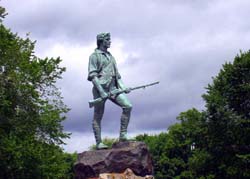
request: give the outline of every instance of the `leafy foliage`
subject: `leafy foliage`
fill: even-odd
[[[155,176],[157,179],[184,178],[197,178],[194,176],[198,176],[198,173],[194,173],[205,163],[207,156],[203,153],[199,152],[199,147],[204,146],[204,140],[202,141],[199,139],[204,135],[200,128],[196,127],[202,125],[203,116],[204,114],[199,112],[195,109],[191,109],[186,112],[181,113],[178,118],[181,122],[170,126],[167,132],[158,135],[152,136],[145,135],[147,134],[137,136],[136,139],[140,141],[144,141],[148,145],[153,158],[154,164]],[[190,168],[190,164],[196,167],[197,165],[197,170],[193,170],[193,168]]]
[[[217,77],[213,79],[213,84],[208,86],[207,90],[208,90],[207,94],[203,95],[207,105],[207,120],[209,140],[208,141],[208,150],[211,155],[214,162],[210,167],[213,172],[217,174],[218,178],[245,178],[250,176],[250,172],[246,169],[249,164],[249,159],[247,164],[243,158],[248,158],[250,151],[250,110],[250,51],[244,53],[240,52],[240,54],[236,56],[233,63],[226,63],[221,70]]]
[[[239,178],[244,179],[250,177],[249,167],[250,163],[250,104],[250,51],[244,53],[242,52],[236,56],[233,63],[225,63],[218,75],[213,79],[213,83],[208,85],[207,92],[203,97],[206,103],[206,111],[200,112],[194,108],[180,114],[177,118],[180,122],[169,127],[168,131],[155,136],[141,135],[136,139],[146,142],[150,149],[154,162],[156,179],[166,179],[170,178],[179,179],[191,179],[195,178],[202,179],[232,179]]]
[[[63,132],[63,128],[61,123],[65,118],[65,113],[69,110],[63,103],[59,90],[55,84],[57,80],[61,78],[61,74],[65,71],[65,68],[59,66],[61,58],[49,58],[41,59],[34,55],[34,49],[35,43],[30,40],[28,36],[24,39],[19,37],[4,26],[1,21],[0,26],[0,86],[0,135],[0,178],[72,178],[69,173],[74,155],[65,154],[58,145],[63,144],[63,139],[69,137],[69,134]],[[0,18],[4,18],[6,14],[4,8],[0,7]]]
[[[2,19],[8,14],[5,12],[5,8],[4,8],[0,6],[0,22],[2,22]]]

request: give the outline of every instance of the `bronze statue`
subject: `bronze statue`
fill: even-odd
[[[121,77],[118,71],[115,59],[107,49],[110,47],[111,41],[110,37],[110,33],[101,33],[97,35],[97,47],[94,52],[90,55],[89,59],[88,74],[88,80],[93,82],[93,87],[92,92],[95,100],[96,99],[101,97],[103,100],[94,106],[94,115],[92,124],[95,137],[96,141],[96,148],[101,150],[108,147],[102,143],[101,132],[101,121],[103,116],[105,103],[108,98],[113,102],[118,105],[122,108],[121,122],[120,129],[120,135],[119,140],[124,141],[128,140],[127,133],[127,128],[129,123],[132,106],[131,102],[130,102],[125,94],[130,92],[130,89],[125,87],[121,79]],[[121,89],[125,91],[125,93],[121,93],[113,96],[107,94],[111,91],[115,90],[117,89]]]
[[[148,87],[160,83],[156,82],[150,84],[139,86],[132,88],[128,88],[122,83],[121,76],[118,71],[115,59],[107,49],[110,47],[111,41],[110,37],[110,33],[101,33],[97,35],[97,47],[94,52],[90,55],[89,59],[88,74],[88,80],[93,82],[93,87],[92,91],[94,100],[89,101],[89,106],[94,108],[94,114],[93,121],[92,125],[96,141],[96,149],[104,149],[108,147],[102,143],[101,132],[101,121],[103,116],[105,104],[107,98],[122,108],[122,110],[119,141],[126,141],[131,139],[127,137],[127,128],[129,123],[131,110],[132,110],[132,104],[128,99],[125,93],[128,93],[132,90],[134,90]]]

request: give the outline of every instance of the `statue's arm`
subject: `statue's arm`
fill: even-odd
[[[117,81],[118,83],[118,87],[123,90],[127,88],[126,87],[122,80],[121,79],[120,77]]]
[[[114,60],[116,72],[117,78],[118,89],[119,88],[122,90],[126,90],[126,93],[129,93],[130,92],[130,88],[127,88],[125,84],[123,82],[121,78],[121,76],[119,72],[118,71],[117,65],[115,60]]]
[[[117,80],[118,86],[121,90],[126,90],[126,93],[128,93],[132,90],[131,89],[126,87],[126,86],[123,82],[121,78],[120,78]]]
[[[93,54],[89,57],[88,72],[88,80],[91,81],[92,81],[92,79],[96,76],[98,76],[99,69],[98,66],[98,60],[96,55],[94,54]]]
[[[89,59],[88,72],[88,79],[90,82],[91,80],[93,84],[98,91],[100,95],[102,98],[106,98],[108,95],[105,91],[100,83],[98,76],[99,69],[98,66],[98,60],[95,54],[92,54]]]
[[[97,76],[95,76],[92,80],[93,85],[96,87],[99,93],[102,98],[107,98],[108,96],[108,95],[105,91],[100,83],[100,82]]]

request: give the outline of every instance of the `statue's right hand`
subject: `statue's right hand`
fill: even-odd
[[[106,97],[107,99],[108,95],[106,92],[101,92],[100,94],[101,98],[105,99]]]

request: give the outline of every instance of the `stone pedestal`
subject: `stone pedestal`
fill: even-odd
[[[74,166],[75,176],[76,179],[83,179],[94,178],[94,177],[98,178],[100,174],[105,173],[121,173],[125,172],[128,168],[132,170],[135,175],[143,177],[147,175],[152,175],[153,169],[152,160],[147,147],[144,142],[118,142],[113,144],[112,148],[110,149],[91,151],[86,151],[82,153],[78,154],[78,159]]]

